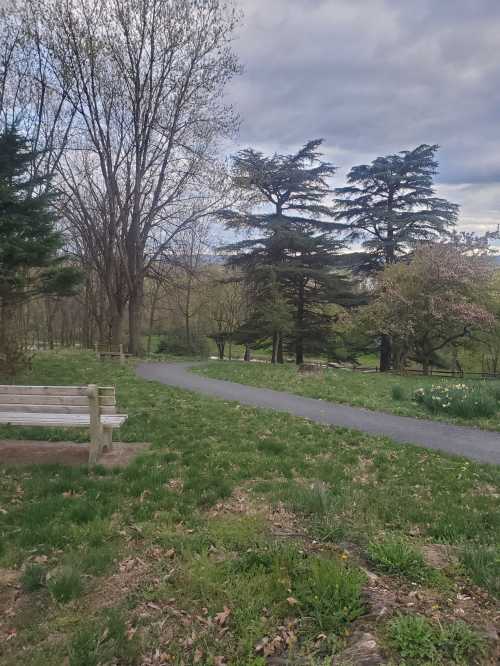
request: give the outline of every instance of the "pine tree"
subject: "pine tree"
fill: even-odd
[[[284,315],[263,317],[263,306],[275,307],[277,289],[286,306],[293,310],[293,327],[288,331],[274,331],[272,359],[282,360],[280,341],[285,341],[290,349],[294,351],[297,363],[303,363],[304,351],[316,351],[331,319],[323,307],[327,304],[343,298],[348,291],[347,279],[337,271],[338,253],[345,246],[338,234],[346,225],[334,222],[332,209],[322,202],[331,191],[327,181],[336,171],[333,165],[320,159],[321,139],[308,142],[297,154],[265,156],[259,152],[249,149],[239,152],[234,159],[235,183],[249,195],[250,203],[259,205],[259,212],[226,210],[220,213],[220,217],[230,229],[250,232],[250,237],[222,248],[229,254],[228,264],[241,270],[253,284],[257,295],[255,324],[258,320],[277,321]],[[272,284],[272,296],[268,291]]]
[[[419,242],[436,240],[449,232],[456,222],[458,214],[458,206],[435,196],[433,182],[438,166],[435,156],[438,146],[423,144],[414,149],[375,159],[370,165],[354,166],[348,174],[348,186],[336,189],[336,219],[346,221],[354,231],[353,238],[361,239],[366,252],[362,267],[369,270],[378,270],[401,259]],[[391,366],[391,352],[390,339],[383,335],[381,341],[380,370],[387,371]]]
[[[239,344],[245,345],[247,358],[251,349],[267,348],[270,339],[272,342],[272,363],[283,362],[283,338],[292,331],[294,325],[292,308],[285,300],[279,284],[276,278],[276,272],[271,268],[265,270],[261,277],[266,279],[256,279],[255,273],[251,278],[247,273],[246,280],[248,309],[248,315],[237,332],[235,339]]]
[[[0,135],[0,350],[0,354],[7,355],[6,346],[13,333],[9,329],[18,306],[30,298],[43,293],[71,294],[80,278],[79,272],[71,267],[61,265],[62,258],[57,255],[63,243],[62,235],[56,230],[50,185],[44,177],[32,177],[32,166],[37,156],[15,127],[8,127]]]

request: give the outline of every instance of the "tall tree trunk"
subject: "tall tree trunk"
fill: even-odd
[[[430,374],[430,363],[428,359],[426,358],[425,357],[422,361],[422,367],[423,373],[426,377],[427,376]]]
[[[144,286],[142,278],[137,281],[133,290],[130,294],[128,307],[129,321],[129,342],[128,347],[129,353],[135,356],[139,356],[142,351],[142,340],[141,336],[142,330],[142,321],[144,301]]]
[[[385,247],[385,261],[386,265],[390,265],[396,263],[394,231],[392,219],[394,204],[394,193],[391,189],[388,196],[387,209],[388,209],[387,226],[387,237]],[[392,350],[392,341],[390,336],[383,334],[381,337],[380,358],[380,362],[379,366],[380,372],[387,372],[391,370]]]
[[[245,346],[244,359],[245,362],[249,362],[251,359],[251,354],[250,347],[247,343]]]
[[[149,311],[149,326],[148,335],[147,350],[148,354],[151,354],[151,337],[153,334],[153,327],[155,322],[156,308],[158,304],[158,295],[160,292],[160,284],[161,283],[157,282],[153,290],[153,297],[151,300],[151,308]]]
[[[277,363],[279,364],[283,364],[284,362],[283,338],[284,337],[280,333],[277,354]]]
[[[278,332],[274,330],[273,334],[272,345],[272,351],[271,362],[272,364],[276,364],[277,360],[277,355],[279,343],[279,339],[280,337]]]
[[[186,292],[185,309],[185,327],[186,345],[189,350],[191,350],[191,335],[190,324],[191,314],[190,310],[191,306],[191,290],[192,280],[191,275],[189,272]]]
[[[225,342],[222,338],[216,341],[216,342],[218,349],[219,356],[219,360],[224,360],[225,350]]]
[[[295,348],[296,364],[299,365],[304,362],[303,339],[304,304],[304,283],[302,280],[299,287],[296,321],[296,335]]]
[[[54,350],[54,331],[53,327],[54,321],[53,312],[51,308],[50,298],[47,296],[45,299],[46,319],[47,323],[47,340],[49,350]]]
[[[304,363],[304,357],[302,340],[301,338],[297,340],[296,345],[296,365],[300,365]]]
[[[121,303],[117,298],[109,302],[109,333],[107,342],[109,345],[111,350],[118,349],[118,348],[122,341],[122,331],[124,315],[125,305]],[[105,341],[101,339],[101,344],[105,343]]]
[[[87,278],[85,285],[83,312],[83,320],[81,323],[81,335],[80,342],[83,347],[89,349],[92,347],[92,324],[90,300],[91,297],[89,281]]]
[[[392,348],[391,340],[389,336],[385,334],[381,335],[380,354],[380,367],[379,365],[380,372],[387,372],[391,370],[391,366]]]
[[[156,281],[153,291],[151,303],[150,307],[149,326],[148,334],[147,339],[147,350],[148,356],[151,352],[152,332],[153,329],[157,305],[160,287],[160,283]]]

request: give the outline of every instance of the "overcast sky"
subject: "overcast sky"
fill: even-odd
[[[334,184],[341,185],[350,166],[371,161],[374,157],[427,143],[440,144],[439,193],[462,205],[461,226],[482,231],[500,223],[500,0],[235,0],[244,13],[234,46],[245,72],[229,86],[228,95],[242,119],[238,144],[273,152],[293,151],[310,138],[324,138],[325,154],[340,168]]]

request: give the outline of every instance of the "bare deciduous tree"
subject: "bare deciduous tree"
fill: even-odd
[[[238,67],[229,42],[236,18],[235,13],[219,0],[44,0],[40,12],[42,39],[50,58],[51,70],[58,82],[59,91],[69,102],[75,115],[71,148],[60,169],[70,208],[71,223],[78,219],[77,229],[94,244],[105,239],[112,249],[113,275],[107,292],[119,320],[123,299],[128,306],[130,351],[137,353],[140,348],[140,327],[144,293],[143,286],[149,263],[154,261],[180,230],[220,206],[225,193],[225,178],[219,178],[214,150],[217,138],[235,128],[235,116],[221,101],[221,92]],[[125,289],[125,295],[115,293],[117,285]],[[191,218],[194,200],[197,204],[195,218]],[[99,258],[108,266],[109,258]]]

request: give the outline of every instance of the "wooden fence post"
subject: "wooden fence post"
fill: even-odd
[[[120,364],[123,365],[124,365],[125,361],[125,358],[123,350],[123,344],[120,344],[119,346],[120,360]]]
[[[98,386],[94,384],[88,386],[89,409],[90,421],[90,438],[91,438],[89,450],[89,464],[92,465],[96,464],[102,449],[102,429],[100,417],[100,411],[98,390]]]

